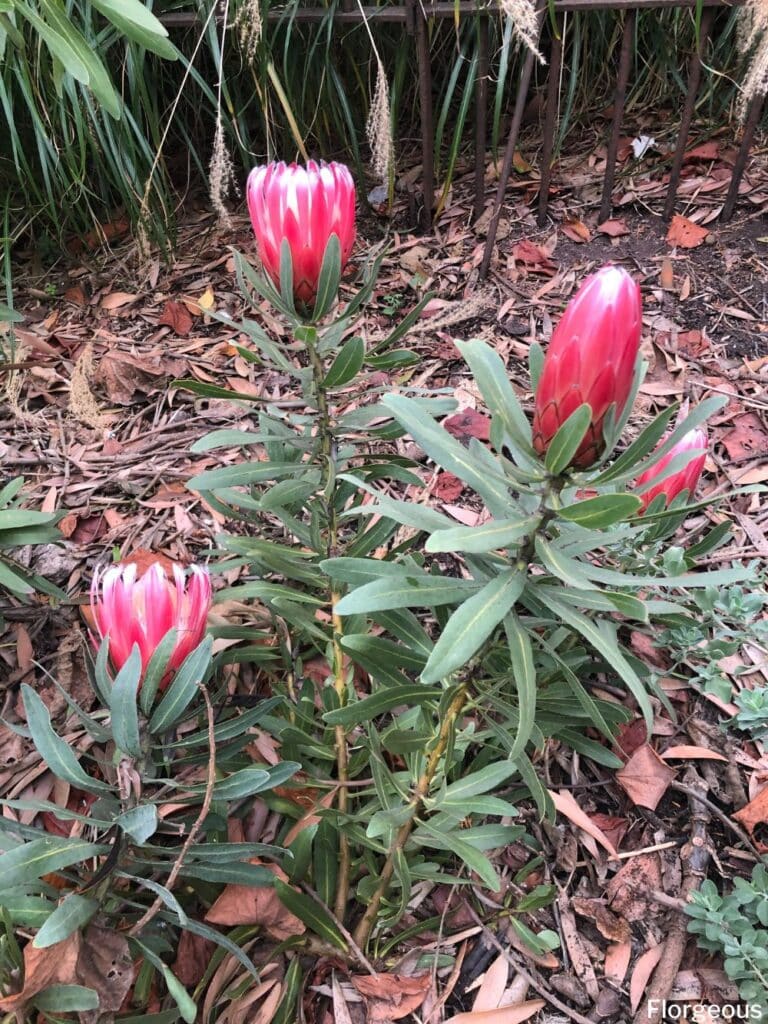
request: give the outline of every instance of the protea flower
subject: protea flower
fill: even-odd
[[[533,444],[538,454],[544,454],[558,429],[581,404],[588,403],[592,411],[591,423],[583,441],[571,464],[582,469],[591,466],[604,450],[603,425],[607,410],[614,404],[617,417],[621,415],[630,393],[641,339],[642,307],[639,287],[624,269],[607,265],[586,280],[569,303],[549,342],[536,394],[533,427]]]
[[[684,452],[692,452],[691,458],[682,470],[672,474],[639,495],[643,503],[639,512],[644,511],[658,494],[665,494],[665,507],[683,490],[687,490],[689,497],[693,494],[705,463],[708,443],[706,431],[701,427],[690,431],[664,456],[653,466],[638,477],[635,484],[636,489],[658,477],[674,458]]]
[[[139,579],[136,564],[116,565],[95,573],[91,588],[91,612],[100,639],[109,638],[109,654],[113,669],[118,673],[129,657],[135,644],[139,646],[142,662],[142,677],[153,654],[163,637],[174,627],[177,633],[176,642],[168,662],[168,670],[159,687],[164,688],[188,655],[203,639],[212,595],[210,579],[206,569],[192,565],[188,579],[180,565],[173,564],[174,582],[170,581],[160,563],[153,563]]]
[[[309,161],[305,167],[277,162],[253,168],[247,180],[247,201],[260,257],[266,272],[279,290],[280,284],[280,255],[282,240],[287,239],[290,247],[293,267],[293,293],[296,301],[308,305],[315,299],[324,252],[331,235],[337,234],[341,250],[341,270],[349,259],[355,236],[355,185],[351,174],[344,164]]]

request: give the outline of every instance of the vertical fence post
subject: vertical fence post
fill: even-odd
[[[740,183],[745,169],[755,131],[760,118],[765,99],[765,95],[753,97],[749,105],[743,133],[742,140],[734,167],[728,192],[719,220],[725,222],[731,219],[738,196]]]
[[[424,206],[422,220],[424,228],[428,230],[432,225],[432,214],[434,203],[434,133],[432,99],[432,82],[427,19],[420,0],[406,0],[414,28],[418,70],[422,161],[422,189]]]
[[[612,205],[612,197],[620,133],[626,97],[626,93],[633,53],[634,36],[637,14],[635,8],[627,11],[624,24],[614,100],[614,106],[611,131],[607,148],[606,166],[599,218],[601,223],[610,217]]]
[[[681,172],[701,78],[702,60],[710,33],[713,16],[713,9],[705,8],[701,18],[699,37],[696,50],[692,56],[689,65],[687,90],[679,136],[675,152],[663,214],[664,220],[669,220],[673,214],[677,190]]]
[[[550,52],[543,143],[541,161],[541,176],[538,207],[538,226],[543,227],[546,223],[549,200],[555,130],[557,119],[557,108],[559,96],[559,67],[562,55],[564,20],[562,15],[557,15],[555,22]]]
[[[483,214],[485,190],[485,157],[487,130],[488,79],[489,71],[489,16],[484,12],[478,12],[478,58],[475,103],[475,189],[473,219],[476,220]]]
[[[534,64],[536,58],[532,50],[527,51],[520,77],[516,100],[501,172],[494,202],[493,212],[488,228],[488,234],[479,273],[480,280],[485,280],[489,270],[505,194],[511,171]],[[538,38],[540,38],[544,12],[540,10],[537,16],[538,22]]]

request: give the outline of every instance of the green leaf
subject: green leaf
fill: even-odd
[[[132,875],[122,871],[118,873],[118,877],[126,879],[132,882],[137,886],[146,888],[155,893],[175,916],[182,927],[186,927],[189,923],[189,919],[176,898],[166,887],[151,879]]]
[[[197,1017],[197,1006],[177,977],[153,950],[136,938],[132,938],[131,942],[140,950],[144,958],[150,962],[162,975],[169,993],[176,1003],[183,1020],[188,1024],[195,1024]]]
[[[116,818],[115,823],[139,845],[143,845],[156,832],[158,825],[158,815],[156,806],[152,804],[143,804],[124,811]]]
[[[177,51],[167,38],[168,32],[154,14],[139,0],[92,0],[92,5],[114,24],[125,36],[140,45],[166,59],[173,60],[177,59]]]
[[[437,530],[426,540],[425,549],[430,552],[452,552],[485,553],[512,545],[533,533],[540,521],[541,516],[530,516],[523,519],[511,519],[493,520],[476,527],[458,527]]]
[[[456,346],[470,367],[472,374],[489,411],[494,417],[498,417],[509,435],[530,454],[531,460],[536,458],[531,445],[531,428],[511,385],[508,372],[499,354],[482,340],[471,340],[469,341],[456,341]]]
[[[54,910],[44,925],[40,928],[33,941],[33,947],[38,948],[44,948],[62,941],[89,921],[95,915],[99,908],[98,900],[72,893]]]
[[[543,368],[544,362],[544,351],[541,345],[537,342],[533,342],[530,346],[529,351],[529,370],[532,392],[536,393]]]
[[[303,922],[311,932],[345,952],[347,948],[346,942],[328,911],[309,897],[297,891],[279,879],[275,879],[274,887],[281,902],[286,908]]]
[[[579,561],[566,555],[558,546],[539,535],[535,541],[536,552],[547,570],[572,588],[589,590],[594,589],[589,575],[585,570],[585,563]]]
[[[663,435],[669,423],[679,407],[679,403],[673,403],[644,428],[638,436],[612,464],[608,469],[601,473],[595,479],[595,483],[599,484],[606,483],[621,476],[625,471],[632,470],[644,456],[651,452]]]
[[[14,310],[2,303],[0,303],[0,322],[9,323],[18,323],[23,322],[24,319],[23,315]],[[12,5],[6,9],[9,11],[12,9]]]
[[[330,388],[341,387],[353,381],[362,368],[365,354],[365,342],[361,336],[354,336],[347,341],[338,353],[323,382],[323,388]]]
[[[329,238],[324,251],[320,272],[318,279],[317,290],[312,319],[316,321],[323,317],[332,307],[336,300],[342,272],[341,257],[341,245],[337,233],[332,233]],[[331,386],[326,380],[326,386]]]
[[[236,800],[280,786],[300,770],[302,766],[298,763],[286,761],[278,764],[266,770],[254,767],[245,768],[235,772],[231,775],[215,784],[214,789],[214,799],[223,800]]]
[[[508,753],[510,760],[515,761],[520,753],[524,752],[534,727],[537,697],[536,672],[530,638],[515,612],[511,610],[505,619],[505,628],[510,654],[510,665],[517,689],[518,703],[518,727],[514,742]]]
[[[43,41],[53,56],[60,61],[66,71],[86,86],[89,82],[89,75],[88,70],[80,55],[69,39],[55,31],[23,0],[15,0],[15,10],[30,23]]]
[[[370,720],[391,709],[402,705],[409,706],[418,705],[431,700],[438,702],[443,692],[438,689],[430,689],[421,684],[416,683],[407,685],[382,688],[372,695],[342,708],[335,709],[324,714],[323,719],[328,725],[347,725]]]
[[[0,856],[0,874],[4,889],[37,880],[45,875],[106,852],[106,846],[78,839],[73,840],[50,836],[25,843],[5,853]]]
[[[51,1014],[92,1011],[99,1008],[99,997],[96,991],[86,987],[74,984],[57,984],[48,987],[36,995],[32,1001],[34,1006],[40,1011]]]
[[[185,486],[192,491],[214,491],[222,488],[246,486],[258,483],[270,482],[284,477],[296,475],[301,464],[293,462],[286,463],[264,462],[248,462],[217,469],[205,471],[190,479]]]
[[[336,606],[337,613],[344,616],[376,611],[412,607],[433,607],[462,600],[477,589],[477,585],[469,581],[424,574],[419,575],[414,571],[403,577],[385,578],[368,583],[345,595]]]
[[[213,638],[208,634],[193,652],[189,654],[175,675],[168,689],[152,715],[149,724],[150,733],[160,733],[172,726],[184,713],[198,690],[198,684],[205,684],[211,668]]]
[[[483,498],[494,517],[503,517],[510,504],[509,491],[503,482],[500,467],[497,477],[491,477],[486,470],[478,468],[476,459],[455,439],[413,400],[402,395],[387,395],[382,401],[382,405],[390,411],[401,425],[436,463],[451,472],[471,487]]]
[[[448,786],[441,795],[436,806],[441,809],[444,802],[465,802],[466,811],[474,811],[474,800],[471,806],[466,803],[470,799],[495,789],[513,775],[517,773],[517,767],[510,761],[503,761],[490,764],[476,772],[465,776]]]
[[[548,606],[562,621],[575,630],[594,648],[625,683],[637,702],[650,736],[653,726],[653,709],[648,695],[641,681],[625,657],[616,638],[615,632],[611,633],[609,624],[605,621],[598,623],[572,608],[566,603],[550,595],[547,601]]]
[[[592,411],[590,406],[585,403],[578,407],[559,428],[550,443],[545,455],[545,465],[552,475],[557,476],[569,467],[584,438],[592,419]]]
[[[444,627],[420,677],[424,683],[432,683],[444,678],[467,664],[474,654],[478,651],[512,607],[522,592],[526,577],[515,568],[503,572],[484,586],[480,591],[467,599],[452,615]]]
[[[139,644],[134,644],[131,653],[115,678],[111,693],[111,723],[116,745],[120,751],[137,759],[142,755],[138,718],[137,697],[141,676],[142,659]]]
[[[557,513],[558,517],[588,529],[603,529],[625,520],[636,513],[642,504],[641,499],[635,495],[627,494],[609,494],[587,499],[566,507],[559,509]]]
[[[219,884],[234,884],[252,887],[271,887],[275,878],[274,873],[264,866],[234,861],[230,863],[206,862],[185,863],[181,871],[182,877],[195,878]]]
[[[139,697],[140,706],[145,715],[149,714],[158,690],[159,685],[166,673],[169,661],[176,644],[178,637],[177,631],[173,626],[164,636],[152,654],[144,676]]]
[[[32,585],[20,574],[10,569],[4,561],[0,558],[0,586],[4,587],[11,591],[20,595],[24,595],[32,593],[34,589]]]
[[[28,726],[35,746],[54,775],[77,787],[96,794],[111,793],[111,788],[107,784],[89,777],[82,768],[72,747],[57,735],[51,726],[50,715],[46,706],[34,690],[26,684],[22,684],[22,695]]]
[[[415,831],[411,837],[412,842],[434,848],[448,850],[463,860],[469,869],[477,874],[485,883],[491,891],[497,892],[501,884],[497,874],[489,860],[471,844],[463,840],[459,830],[446,834],[436,829],[427,821],[420,821]]]

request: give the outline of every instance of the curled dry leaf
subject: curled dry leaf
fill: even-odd
[[[663,888],[659,856],[655,853],[638,854],[626,861],[606,886],[605,895],[612,911],[630,922],[641,921],[649,916],[655,906],[649,902],[649,893],[654,890]]]
[[[624,941],[611,944],[606,951],[604,970],[605,980],[619,987],[623,982],[631,960],[632,948],[631,938]]]
[[[661,754],[662,759],[710,759],[728,762],[728,758],[717,752],[704,747],[689,745],[679,745],[670,747]]]
[[[374,975],[352,976],[350,979],[354,987],[365,1000],[368,1011],[367,1020],[369,1024],[384,1024],[389,1021],[400,1019],[414,1012],[423,1002],[432,982],[430,973],[410,977],[402,975],[381,973]]]
[[[634,752],[625,766],[616,772],[616,779],[635,805],[655,810],[676,773],[659,757],[650,745],[646,743]]]

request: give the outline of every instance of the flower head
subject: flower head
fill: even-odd
[[[306,167],[278,162],[253,168],[247,180],[247,202],[260,256],[265,270],[278,289],[280,285],[280,254],[283,239],[287,239],[292,257],[294,298],[307,306],[315,299],[325,249],[332,234],[338,237],[341,250],[341,270],[347,264],[355,238],[355,185],[348,168],[344,164],[309,161]]]
[[[91,587],[91,608],[99,639],[109,638],[109,655],[114,671],[119,672],[137,643],[141,655],[143,676],[152,655],[163,638],[172,628],[176,630],[176,642],[168,662],[168,671],[160,686],[167,686],[174,671],[179,668],[189,653],[199,645],[203,638],[212,595],[210,579],[206,569],[193,565],[187,578],[178,563],[173,566],[173,582],[167,577],[162,566],[156,562],[138,579],[136,564],[122,564],[95,571]]]
[[[668,476],[639,495],[643,503],[640,510],[642,514],[656,496],[662,493],[665,497],[665,507],[685,489],[690,497],[693,493],[705,464],[708,443],[706,431],[701,427],[688,432],[674,447],[654,465],[637,478],[635,487],[639,488],[660,476],[673,459],[683,453],[690,452],[692,456],[682,470]]]
[[[606,266],[586,280],[568,304],[549,342],[536,394],[533,427],[533,443],[537,452],[544,455],[558,429],[581,404],[588,404],[592,412],[591,424],[571,463],[576,467],[585,468],[593,464],[604,449],[603,428],[605,416],[612,404],[620,417],[630,394],[641,339],[642,307],[639,287],[625,270],[614,266]]]

